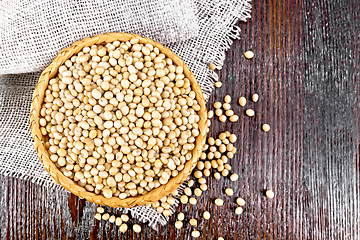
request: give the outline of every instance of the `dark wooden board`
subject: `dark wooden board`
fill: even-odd
[[[220,180],[208,178],[209,190],[198,199],[198,204],[194,206],[179,206],[177,210],[186,212],[186,219],[196,218],[200,221],[198,227],[192,227],[187,224],[180,230],[174,229],[174,218],[157,232],[143,225],[143,233],[137,234],[130,231],[123,235],[111,224],[94,220],[94,205],[62,191],[48,189],[24,180],[0,176],[0,203],[1,239],[190,239],[191,229],[199,229],[202,235],[199,239],[215,239],[221,235],[226,239],[359,239],[359,156],[360,113],[359,84],[360,2],[355,0],[315,1],[307,0],[254,1],[252,19],[247,23],[238,23],[242,30],[242,40],[236,40],[228,52],[223,69],[218,71],[223,87],[215,90],[209,102],[219,101],[227,94],[231,95],[234,102],[241,96],[249,97],[255,92],[260,95],[260,102],[247,105],[257,111],[254,118],[244,117],[244,109],[236,103],[232,104],[235,112],[241,117],[236,124],[214,122],[209,135],[216,136],[222,131],[229,130],[239,136],[236,146],[238,151],[231,163],[234,172],[240,173],[239,181],[232,183],[227,177]],[[241,216],[234,215],[235,196],[241,196],[247,201],[244,212]],[[275,199],[267,199],[262,192],[269,188],[275,191]],[[234,197],[226,197],[223,192],[228,185],[236,191]],[[255,58],[249,61],[242,56],[247,49],[255,52]],[[225,201],[224,206],[218,207],[213,204],[214,197],[222,197]],[[213,216],[207,221],[200,219],[204,210],[209,210]],[[263,123],[270,123],[271,131],[267,133],[260,130]]]

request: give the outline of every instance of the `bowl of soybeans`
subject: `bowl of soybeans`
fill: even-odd
[[[62,50],[48,67],[43,71],[33,95],[30,118],[35,148],[41,161],[54,180],[72,193],[91,202],[112,207],[132,207],[152,203],[168,195],[180,186],[189,176],[196,165],[204,145],[207,131],[207,114],[204,97],[200,87],[194,76],[182,60],[167,48],[151,39],[134,34],[124,33],[105,33],[73,43],[71,47]]]

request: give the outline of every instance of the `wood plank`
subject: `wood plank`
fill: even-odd
[[[356,1],[337,0],[333,1],[315,0],[269,0],[265,1],[254,1],[252,19],[247,23],[238,23],[242,30],[242,40],[236,40],[228,52],[223,69],[218,73],[224,87],[215,90],[209,102],[219,101],[227,94],[232,95],[233,109],[240,117],[238,122],[233,124],[214,121],[209,135],[216,137],[222,131],[229,130],[239,136],[236,146],[238,151],[234,159],[230,160],[234,172],[239,173],[239,180],[233,184],[227,177],[219,180],[208,178],[209,190],[199,197],[197,206],[179,206],[178,211],[186,212],[186,220],[197,218],[200,224],[194,228],[187,224],[180,230],[174,229],[174,216],[168,225],[160,228],[158,233],[142,224],[142,234],[134,234],[131,230],[122,235],[114,225],[103,221],[99,222],[93,219],[95,206],[65,192],[45,188],[27,181],[0,176],[0,233],[1,239],[189,239],[192,229],[198,229],[202,234],[199,239],[213,239],[221,236],[227,239],[359,239],[359,170],[360,153],[359,136],[360,132],[359,71],[360,4]],[[260,102],[247,104],[258,113],[254,118],[244,117],[244,109],[235,103],[240,96],[250,97],[255,92],[260,95]],[[246,199],[245,212],[238,217],[234,213],[236,195]],[[273,199],[264,198],[264,189],[272,188],[277,196]],[[242,56],[247,49],[255,52],[255,58],[249,61]],[[229,186],[234,189],[235,197],[224,196],[224,188]],[[224,198],[224,207],[218,207],[213,204],[214,197]],[[210,220],[202,220],[202,212],[209,209],[212,216]],[[260,130],[263,123],[269,123],[272,129],[267,133]]]
[[[305,61],[306,67],[304,85],[305,96],[304,101],[305,106],[304,117],[305,123],[304,130],[305,134],[304,141],[304,183],[308,188],[311,198],[308,209],[309,223],[311,227],[310,239],[358,239],[359,229],[359,217],[358,213],[359,207],[358,195],[359,191],[359,161],[355,158],[358,150],[359,138],[359,129],[355,127],[359,121],[359,105],[355,105],[359,98],[359,84],[358,80],[359,68],[359,36],[360,32],[359,11],[359,3],[355,1],[310,1],[305,4],[309,14],[304,14],[304,31],[307,36],[304,41],[306,49]]]

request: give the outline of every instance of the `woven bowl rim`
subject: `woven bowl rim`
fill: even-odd
[[[34,145],[39,157],[45,168],[56,182],[60,183],[65,189],[77,196],[99,205],[104,205],[112,207],[126,207],[128,208],[151,203],[157,201],[163,197],[168,195],[180,186],[189,176],[196,165],[205,143],[208,125],[207,124],[207,112],[203,95],[200,87],[193,74],[184,62],[168,48],[148,38],[129,33],[103,33],[90,38],[85,38],[72,44],[71,46],[60,51],[54,60],[42,73],[33,94],[30,115],[30,119],[31,133],[34,141]],[[185,76],[190,80],[191,88],[196,94],[196,98],[200,107],[199,113],[200,119],[198,124],[200,133],[195,140],[195,145],[192,158],[186,162],[183,171],[182,169],[176,177],[171,177],[167,184],[162,185],[144,195],[122,199],[114,196],[106,199],[103,195],[88,191],[69,178],[63,175],[61,172],[51,160],[48,152],[44,144],[44,139],[40,130],[39,119],[41,107],[43,100],[45,91],[47,88],[49,80],[56,75],[60,66],[66,61],[85,47],[97,44],[102,44],[116,41],[125,42],[134,38],[138,39],[140,43],[144,44],[149,43],[156,47],[168,57],[172,59],[175,64],[183,67]]]

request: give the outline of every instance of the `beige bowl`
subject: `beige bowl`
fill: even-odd
[[[201,89],[193,74],[181,59],[170,50],[162,45],[150,39],[135,34],[123,33],[108,33],[101,34],[91,38],[86,38],[80,41],[73,43],[71,47],[63,49],[49,66],[43,72],[40,78],[33,95],[30,116],[31,131],[35,144],[34,144],[40,160],[44,165],[45,168],[56,181],[60,183],[63,187],[77,196],[100,205],[106,205],[112,207],[132,207],[155,202],[163,197],[168,195],[180,186],[189,176],[196,165],[205,142],[207,130],[207,113],[203,96]],[[125,199],[121,199],[117,197],[105,198],[104,196],[93,193],[80,186],[68,177],[64,176],[54,163],[50,160],[50,156],[44,144],[44,137],[40,131],[39,120],[40,112],[43,101],[45,91],[47,88],[49,80],[57,75],[59,67],[67,60],[87,46],[89,47],[95,44],[109,43],[117,40],[121,42],[129,41],[134,38],[139,39],[139,43],[149,43],[156,47],[168,57],[172,59],[175,64],[183,67],[185,76],[190,80],[192,89],[196,94],[196,98],[201,108],[198,113],[200,117],[199,126],[200,133],[195,142],[195,146],[193,150],[193,157],[185,163],[185,167],[177,176],[170,179],[168,183],[150,191],[147,194],[134,197],[129,197]]]

